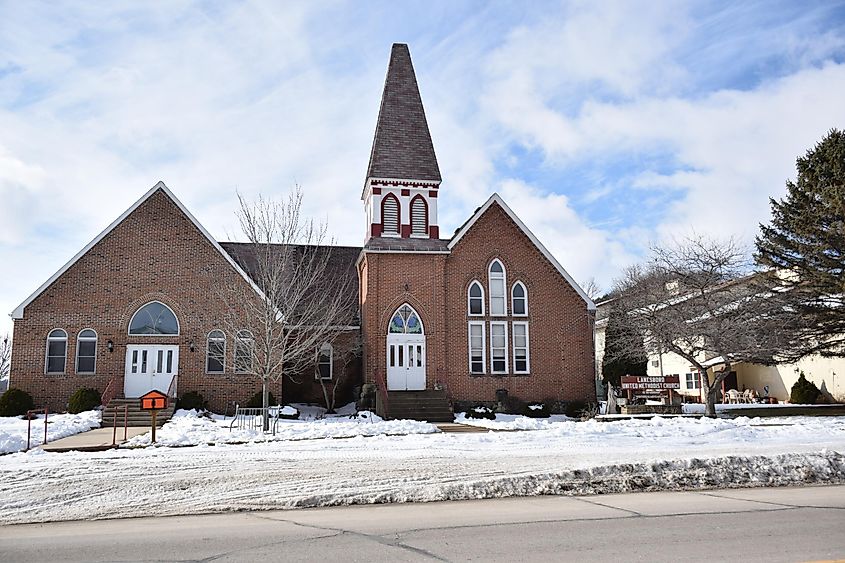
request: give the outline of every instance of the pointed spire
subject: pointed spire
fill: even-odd
[[[441,178],[409,51],[407,44],[393,44],[367,174],[367,178],[424,180],[441,182]]]

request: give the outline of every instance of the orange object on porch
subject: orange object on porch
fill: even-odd
[[[158,390],[152,390],[140,397],[140,410],[162,410],[167,408],[168,396]]]

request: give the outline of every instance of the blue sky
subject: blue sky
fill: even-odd
[[[395,40],[410,46],[444,180],[439,204],[441,232],[447,235],[493,192],[499,192],[578,281],[594,278],[606,289],[623,267],[642,258],[650,245],[695,232],[752,241],[759,222],[768,220],[768,198],[782,196],[786,179],[794,176],[794,160],[833,127],[845,128],[845,2],[376,2],[179,2],[50,3],[0,1],[0,273],[0,310],[10,311],[153,184],[161,178],[219,239],[237,238],[235,189],[249,195],[282,196],[297,182],[304,187],[307,213],[326,220],[338,243],[361,245],[365,228],[360,197],[390,46]]]

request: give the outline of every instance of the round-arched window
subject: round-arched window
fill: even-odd
[[[157,301],[153,301],[141,307],[133,316],[130,322],[129,329],[129,335],[179,335],[179,324],[175,315],[171,309],[162,303]]]

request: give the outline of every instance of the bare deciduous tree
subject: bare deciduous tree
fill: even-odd
[[[349,376],[349,369],[351,365],[359,361],[364,349],[359,338],[355,345],[339,349],[333,349],[332,363],[333,371],[331,379],[324,378],[320,372],[319,357],[315,370],[315,377],[320,384],[326,408],[328,413],[334,413],[335,409],[338,390],[343,388],[347,381]]]
[[[674,353],[690,362],[701,373],[701,386],[706,399],[706,415],[715,417],[715,402],[722,383],[736,362],[776,363],[778,353],[784,343],[783,309],[787,306],[781,295],[759,283],[743,248],[734,240],[719,242],[698,236],[670,246],[652,248],[652,258],[647,265],[630,267],[617,285],[620,305],[626,313],[620,322],[628,326],[622,333],[632,337],[621,346],[619,354],[634,353],[644,344],[648,354]],[[708,367],[720,365],[711,384],[706,374]]]
[[[11,352],[12,344],[10,336],[7,333],[0,341],[0,379],[3,379],[9,376],[11,363]]]
[[[587,295],[590,299],[594,300],[600,297],[603,293],[602,289],[597,282],[594,277],[590,277],[586,282],[582,284],[582,288]]]
[[[330,268],[333,249],[326,235],[326,227],[302,216],[302,190],[297,186],[287,198],[278,202],[259,197],[251,203],[239,194],[239,209],[237,214],[241,228],[248,242],[237,254],[237,260],[254,282],[252,287],[238,279],[221,286],[220,295],[226,305],[225,329],[234,346],[234,372],[254,375],[261,380],[266,431],[269,383],[287,377],[294,381],[301,375],[313,373],[318,351],[324,343],[332,343],[344,328],[351,324],[356,296],[351,286],[350,272]]]

